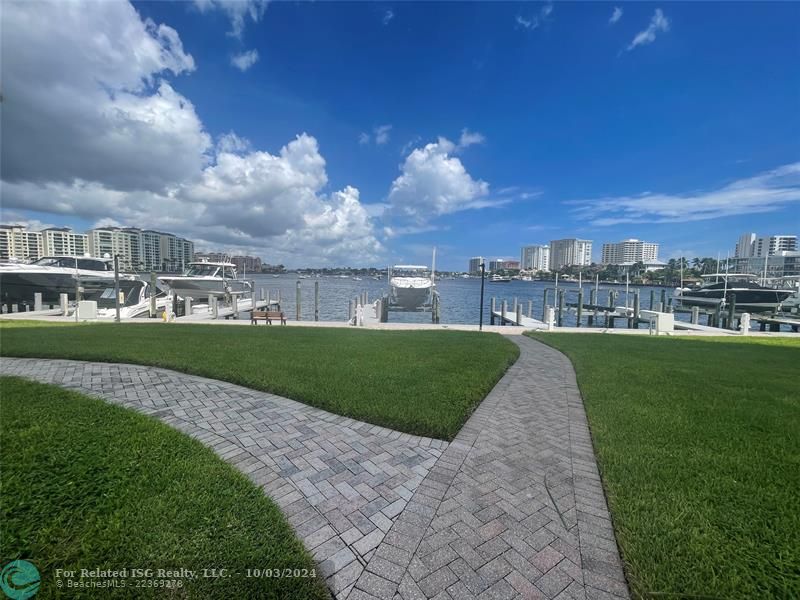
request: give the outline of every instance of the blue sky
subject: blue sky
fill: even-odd
[[[73,158],[44,157],[33,146],[5,159],[3,221],[27,220],[85,228],[101,222],[154,227],[189,235],[205,247],[259,253],[268,261],[296,264],[373,264],[426,259],[437,244],[442,268],[464,269],[469,256],[516,257],[521,245],[565,237],[594,239],[597,258],[602,242],[634,237],[662,243],[662,256],[725,254],[743,231],[771,234],[800,234],[800,65],[799,5],[795,3],[270,3],[206,0],[200,3],[135,2],[122,16],[145,32],[129,39],[108,29],[121,15],[63,14],[54,21],[84,29],[63,41],[75,47],[73,68],[92,72],[80,47],[90,34],[104,30],[117,46],[89,45],[90,53],[112,52],[131,72],[125,77],[100,73],[86,80],[99,99],[96,115],[83,105],[73,110],[91,126],[114,129],[99,145],[66,136],[88,136],[92,128],[64,127],[64,147]],[[13,92],[14,68],[53,73],[52,93],[59,94],[59,75],[48,53],[53,31],[39,52],[3,41],[4,62],[13,62],[6,96]],[[4,152],[15,140],[36,138],[31,125],[4,103]],[[107,117],[145,112],[149,130],[120,141],[131,129]],[[162,54],[137,70],[130,66],[140,47],[152,52],[153,44]],[[121,91],[132,91],[134,111],[119,110]],[[42,19],[62,9],[55,4],[34,5]],[[136,185],[137,172],[160,174],[147,184]],[[295,146],[287,159],[280,151],[300,135]],[[44,99],[32,109],[56,113]]]

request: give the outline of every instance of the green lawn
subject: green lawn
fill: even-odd
[[[368,331],[348,329],[266,326],[250,327],[213,325],[143,324],[85,324],[48,326],[38,323],[8,321],[0,323],[0,354],[7,356],[67,358],[82,360],[134,363],[164,367],[218,379],[281,395],[343,415],[410,433],[451,440],[476,407],[518,356],[518,346],[499,335],[487,333],[432,331]]]
[[[24,558],[34,563],[41,573],[41,588],[36,597],[163,597],[321,599],[330,597],[320,578],[246,578],[247,568],[314,569],[314,564],[275,505],[256,486],[203,445],[153,419],[61,388],[8,377],[0,379],[0,449],[2,502],[0,506],[0,555],[5,559]],[[118,568],[206,569],[227,568],[232,577],[184,579],[182,589],[134,588],[137,578],[126,578],[127,589],[58,590],[55,569]]]
[[[800,340],[781,338],[658,338],[622,335],[533,334],[532,337],[565,352],[575,366],[632,591],[640,598],[800,598],[800,344]]]

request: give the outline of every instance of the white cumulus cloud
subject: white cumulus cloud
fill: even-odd
[[[669,19],[664,14],[660,8],[656,9],[647,28],[637,34],[628,46],[626,50],[630,51],[641,45],[646,45],[654,42],[659,32],[665,32],[669,31],[670,25]]]
[[[248,51],[237,54],[231,57],[231,64],[243,72],[246,71],[254,65],[259,59],[259,54],[256,48]]]
[[[464,210],[482,208],[499,204],[489,197],[489,184],[470,175],[459,158],[452,154],[458,149],[455,143],[440,137],[437,141],[415,149],[410,153],[401,166],[401,175],[393,181],[388,197],[389,207],[387,214],[394,217],[410,219],[418,223],[422,223],[431,218]]]
[[[192,57],[184,52],[176,30],[143,20],[128,2],[32,2],[4,4],[2,47],[4,85],[1,195],[4,217],[28,212],[171,231],[195,240],[199,248],[256,251],[269,261],[290,264],[333,264],[375,262],[384,253],[369,213],[354,186],[330,192],[324,160],[314,136],[303,133],[274,153],[254,148],[249,141],[230,130],[213,142],[189,99],[176,92],[165,77],[190,72],[195,66]]]

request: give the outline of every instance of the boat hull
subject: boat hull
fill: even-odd
[[[223,280],[217,277],[199,278],[177,276],[175,277],[163,277],[159,278],[161,282],[168,286],[172,292],[179,296],[197,299],[207,298],[211,296],[221,297],[230,293],[240,293],[251,290],[248,283],[242,280]]]
[[[725,304],[729,305],[735,298],[736,311],[743,312],[771,312],[776,310],[781,303],[792,295],[792,291],[764,289],[748,289],[738,290],[696,290],[680,294],[677,298],[682,306],[715,307],[724,299]]]
[[[4,304],[11,304],[34,305],[35,293],[42,293],[42,304],[59,304],[61,294],[67,294],[69,300],[74,302],[77,284],[83,289],[81,296],[83,300],[97,300],[100,305],[109,295],[113,303],[115,282],[114,278],[105,276],[81,275],[78,283],[74,275],[62,273],[30,272],[0,272],[0,298]],[[120,278],[120,291],[127,296],[139,282],[129,276]]]
[[[395,307],[405,310],[412,311],[425,306],[430,305],[430,298],[431,286],[424,287],[392,285],[391,302]]]

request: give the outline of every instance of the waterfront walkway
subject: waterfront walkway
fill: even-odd
[[[562,354],[529,338],[513,336],[521,351],[520,358],[474,413],[452,443],[409,435],[348,419],[280,397],[221,382],[150,367],[57,360],[2,358],[0,374],[21,376],[79,391],[153,416],[201,441],[245,474],[277,502],[319,565],[319,570],[337,598],[350,600],[440,598],[628,598],[628,593],[572,367]]]

